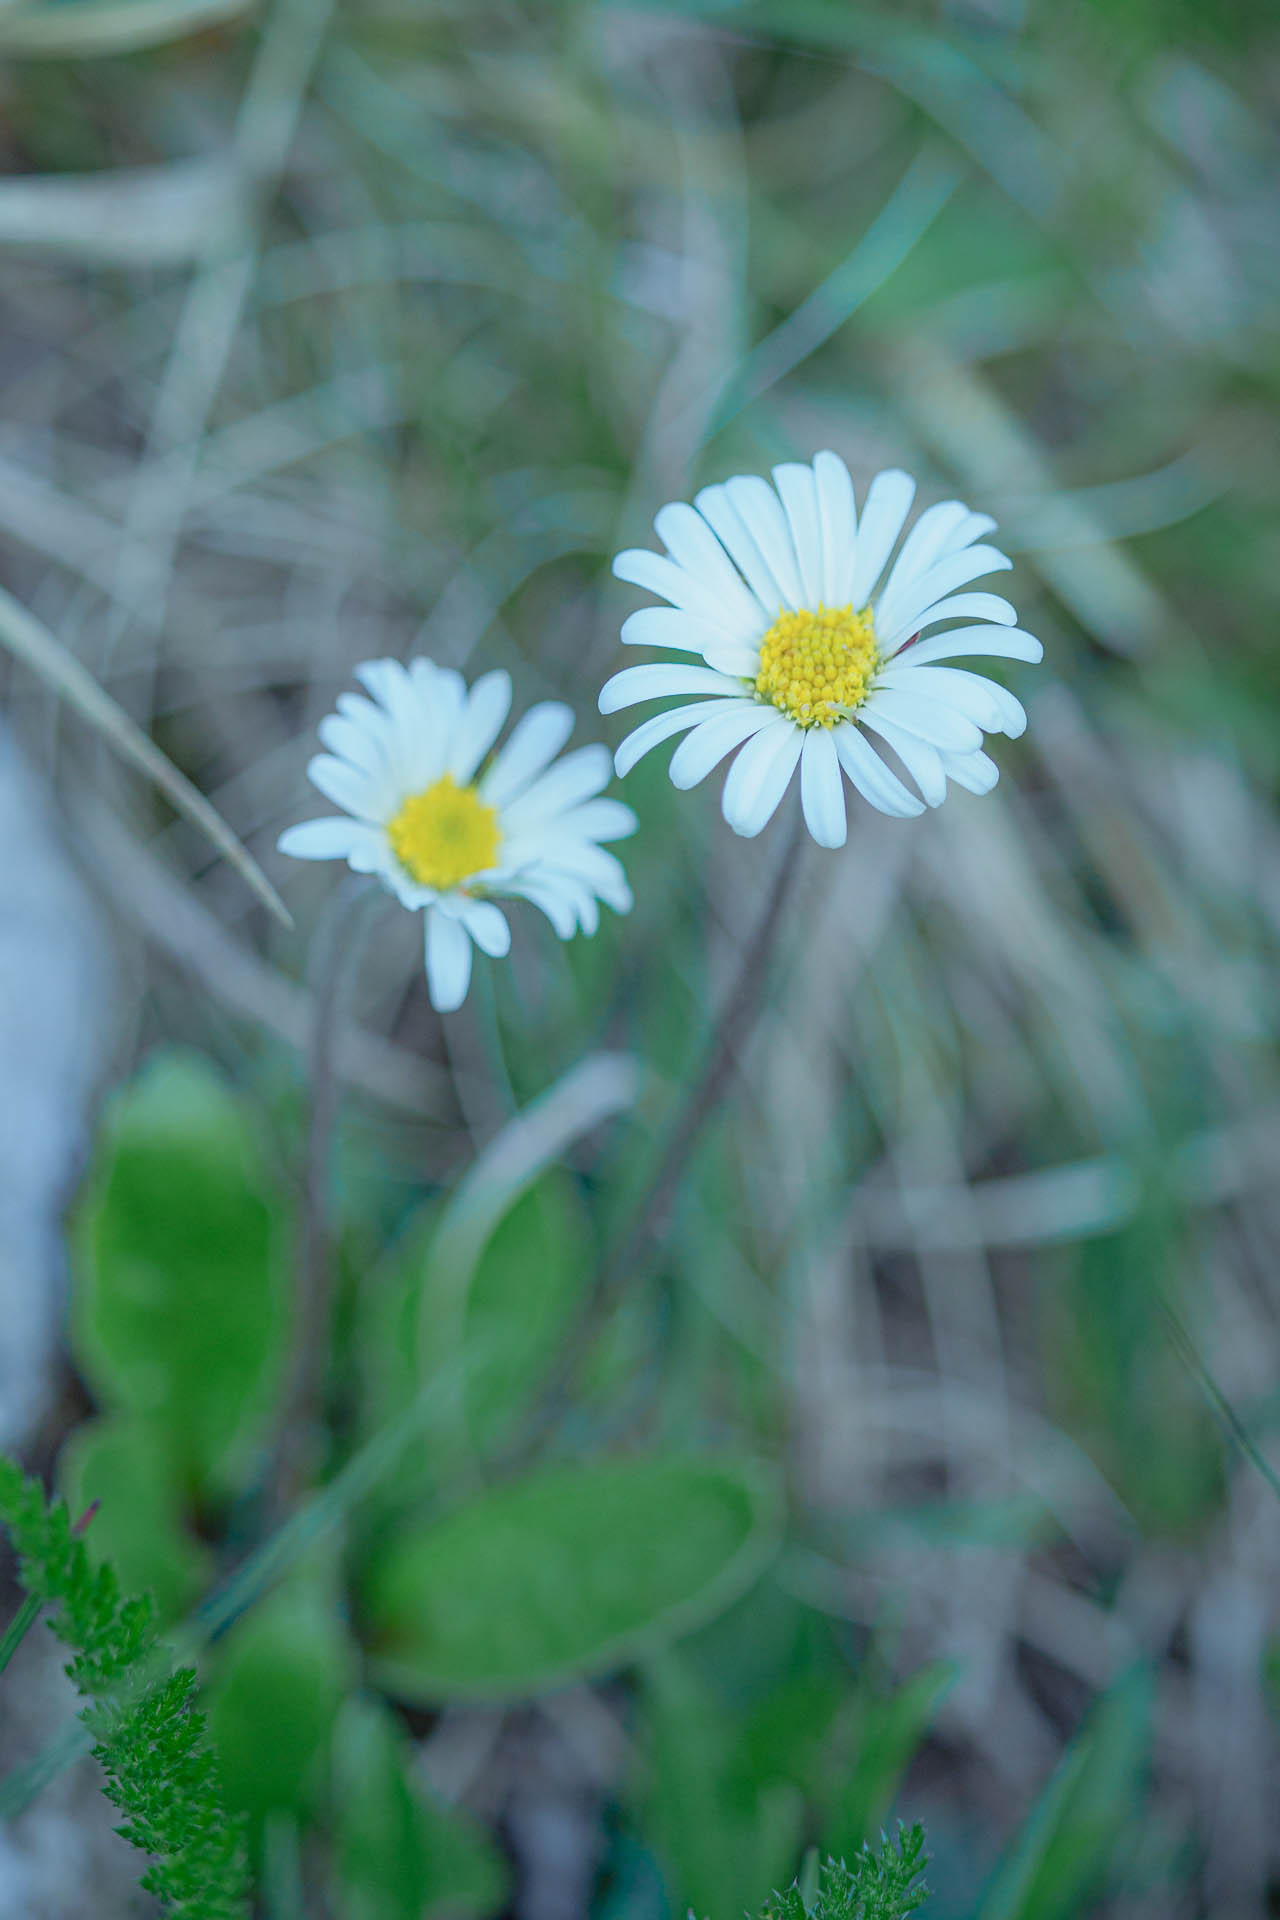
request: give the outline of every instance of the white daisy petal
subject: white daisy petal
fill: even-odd
[[[307,763],[307,777],[321,794],[361,820],[375,821],[379,820],[384,783],[380,776],[372,776],[346,762],[330,755],[317,755]]]
[[[833,849],[844,845],[847,835],[847,820],[839,759],[829,730],[815,726],[806,734],[801,755],[801,797],[805,820],[814,839],[820,846]]]
[[[942,559],[902,590],[894,607],[892,625],[895,631],[918,623],[937,601],[968,582],[991,572],[1010,569],[1011,563],[1007,557],[991,546],[977,545]]]
[[[578,917],[571,899],[549,879],[514,881],[510,883],[510,893],[527,900],[545,914],[560,939],[569,940],[578,931]]]
[[[614,763],[618,777],[624,777],[651,750],[676,734],[701,723],[708,715],[739,703],[714,699],[700,701],[666,711],[650,718],[626,736],[615,752]]]
[[[802,750],[803,732],[778,715],[778,722],[753,736],[740,750],[729,771],[722,796],[722,812],[729,826],[742,837],[756,837],[773,815],[793,775]]]
[[[969,511],[965,518],[952,527],[939,549],[937,558],[959,551],[996,529],[997,522],[987,514]]]
[[[999,767],[983,750],[965,755],[942,754],[940,758],[948,778],[975,794],[983,795],[991,791],[997,783],[999,776]]]
[[[422,688],[402,662],[389,658],[361,663],[354,672],[373,696],[382,719],[389,774],[399,795],[424,784],[439,770],[442,754],[444,716],[440,713],[433,682],[432,695],[424,699]]]
[[[849,600],[856,610],[871,602],[875,587],[904,524],[915,493],[915,481],[902,470],[891,469],[878,474],[871,483],[861,517],[856,541]]]
[[[762,634],[777,614],[782,603],[781,588],[723,484],[702,489],[695,497],[695,505],[714,531],[744,577],[750,590],[761,610],[758,632]]]
[[[375,852],[381,837],[377,828],[346,816],[329,816],[299,823],[285,830],[276,842],[278,850],[293,857],[311,860],[349,859],[353,851]]]
[[[722,647],[708,649],[705,659],[708,666],[734,680],[755,680],[760,670],[760,654],[758,648],[741,645],[726,645]]]
[[[553,760],[572,733],[574,716],[571,708],[560,702],[542,702],[522,716],[480,783],[480,792],[487,803],[501,808],[517,797]]]
[[[581,849],[574,861],[573,870],[579,872],[591,882],[602,901],[619,913],[629,912],[634,904],[634,898],[621,863],[605,848],[588,845]]]
[[[933,745],[948,751],[968,752],[982,747],[982,734],[978,726],[962,714],[936,700],[897,688],[877,688],[859,710],[859,718],[867,717],[874,711]]]
[[[823,560],[823,604],[829,607],[843,607],[851,602],[857,518],[854,491],[847,467],[839,456],[828,450],[815,454],[813,465],[820,517]]]
[[[771,469],[785,513],[798,565],[802,598],[799,604],[815,609],[823,601],[824,585],[822,535],[815,476],[812,467],[796,463],[783,463]]]
[[[410,685],[407,669],[400,661],[388,657],[358,664],[354,670],[355,676],[388,714],[393,710],[398,695]]]
[[[472,960],[472,943],[466,928],[459,920],[433,907],[427,910],[425,917],[425,959],[429,993],[433,1006],[440,1012],[451,1012],[461,1006],[466,997],[470,979]]]
[[[375,818],[384,818],[394,811],[399,798],[400,784],[394,770],[392,743],[383,727],[371,728],[337,714],[331,714],[322,721],[318,729],[320,739],[334,757],[350,767],[368,782],[366,797],[369,814]]]
[[[623,644],[666,648],[682,652],[705,654],[708,650],[739,644],[730,638],[725,628],[712,625],[678,609],[668,608],[644,608],[629,616],[622,626],[621,637]]]
[[[749,631],[757,612],[754,598],[744,586],[730,559],[709,525],[700,513],[686,503],[672,503],[661,510],[655,518],[655,528],[676,563],[694,577],[711,587],[723,604],[726,617],[744,623]]]
[[[413,786],[427,785],[446,772],[452,744],[462,723],[467,703],[466,683],[458,671],[441,667],[428,659],[420,657],[409,662],[408,672],[415,699],[413,706],[401,702],[399,713],[401,731],[412,735],[408,750]]]
[[[330,714],[321,721],[317,730],[322,744],[336,757],[348,761],[367,774],[382,775],[387,771],[386,743],[381,732],[338,714]]]
[[[734,477],[725,483],[726,493],[752,537],[778,586],[782,602],[796,609],[805,603],[795,551],[784,511],[776,494],[763,478],[753,475]]]
[[[599,696],[599,709],[604,715],[650,699],[676,694],[705,693],[740,696],[743,689],[735,679],[704,667],[694,667],[668,663],[652,663],[621,670],[606,682]]]
[[[1038,639],[1016,628],[992,626],[972,626],[952,629],[942,634],[918,641],[905,651],[893,656],[893,666],[910,664],[915,667],[961,657],[1006,658],[1035,664],[1043,659],[1043,645]]]
[[[579,927],[586,933],[591,933],[599,922],[591,887],[568,870],[547,868],[539,872],[520,888],[524,895],[546,913],[561,938],[569,938]]]
[[[473,686],[451,746],[448,770],[459,784],[467,783],[495,741],[509,710],[512,691],[510,677],[505,671],[497,670],[482,676]]]
[[[563,814],[557,822],[557,830],[565,835],[580,836],[594,842],[628,838],[636,831],[638,824],[637,817],[631,808],[615,800],[603,798],[589,801]]]
[[[893,750],[919,788],[927,806],[936,807],[945,799],[947,782],[942,755],[939,750],[864,707],[859,716],[865,727],[879,735]]]
[[[552,855],[530,875],[534,881],[562,882],[567,878],[577,883],[586,883],[587,887],[617,911],[627,912],[634,902],[620,862],[607,850],[586,841],[574,845],[562,844],[557,846]]]
[[[916,616],[905,625],[899,622],[890,629],[878,630],[881,658],[888,658],[917,634],[945,619],[965,619],[1012,626],[1017,624],[1017,612],[1008,601],[998,596],[982,592],[949,596]]]
[[[710,717],[684,740],[672,756],[668,771],[673,785],[682,790],[690,789],[708,775],[730,751],[779,717],[775,708],[753,703],[745,708],[724,704],[722,711]]]
[[[909,693],[921,693],[961,712],[986,732],[1003,732],[1015,738],[1025,731],[1026,716],[1020,702],[997,683],[981,675],[949,667],[911,664],[909,654],[903,666],[878,675],[877,685],[904,689]]]
[[[507,809],[504,817],[515,831],[527,831],[531,826],[594,797],[607,784],[611,770],[611,760],[607,749],[600,744],[580,748],[559,760]]]
[[[953,529],[969,518],[969,510],[960,501],[948,501],[932,505],[919,517],[904,542],[877,603],[877,622],[892,623],[894,597],[931,567],[945,549],[948,538]]]
[[[511,941],[510,928],[501,910],[490,901],[472,899],[464,896],[458,898],[456,915],[472,939],[486,954],[496,958],[504,957],[509,952]]]
[[[378,704],[366,696],[345,691],[337,696],[338,713],[334,716],[352,724],[376,750],[389,776],[398,783],[400,755],[395,725],[390,715]],[[321,728],[321,737],[324,745],[331,745]]]
[[[620,578],[658,594],[677,608],[726,631],[731,638],[735,636],[731,615],[727,615],[723,601],[709,584],[704,583],[664,556],[640,549],[632,549],[619,554],[613,563],[613,572]]]
[[[832,730],[832,739],[841,765],[855,788],[879,811],[897,817],[912,817],[924,812],[924,804],[890,771],[854,723],[846,722]]]

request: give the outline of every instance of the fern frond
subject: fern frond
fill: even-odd
[[[86,1704],[81,1716],[92,1733],[108,1799],[126,1816],[117,1831],[152,1858],[141,1885],[160,1899],[170,1914],[192,1920],[247,1920],[249,1891],[243,1824],[226,1815],[203,1717],[194,1704],[196,1676],[189,1668],[148,1680],[158,1647],[151,1599],[122,1596],[113,1568],[105,1564],[95,1570],[62,1502],[49,1504],[41,1485],[0,1455],[0,1522],[8,1529],[19,1559],[19,1578],[28,1595],[57,1610],[48,1624],[72,1654],[66,1669]]]

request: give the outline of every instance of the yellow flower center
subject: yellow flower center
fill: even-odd
[[[445,774],[429,787],[408,797],[386,827],[391,847],[404,868],[418,883],[444,891],[494,864],[500,840],[497,809],[481,800],[473,786],[459,787],[450,774]]]
[[[851,607],[827,608],[820,603],[817,610],[782,611],[761,642],[760,670],[755,683],[756,693],[804,727],[832,727],[864,701],[877,660],[873,614],[869,606],[855,614]]]

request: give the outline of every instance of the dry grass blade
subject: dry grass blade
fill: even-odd
[[[199,160],[65,177],[48,175],[0,181],[0,244],[101,263],[148,266],[188,262],[204,256],[213,241],[234,233],[243,215],[242,198],[236,174],[223,160]]]
[[[206,30],[249,11],[254,0],[120,0],[116,5],[101,4],[101,0],[75,0],[70,4],[22,7],[0,17],[0,46],[6,54],[59,58],[77,58],[97,54],[113,54],[155,45]]]
[[[71,653],[17,600],[0,588],[0,641],[62,696],[125,757],[149,777],[182,815],[203,831],[261,901],[288,928],[293,920],[269,879],[223,818]]]

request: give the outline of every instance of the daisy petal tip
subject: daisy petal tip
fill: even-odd
[[[838,850],[847,843],[847,819],[842,818],[838,824],[833,820],[820,819],[816,821],[806,813],[806,823],[810,835],[816,845],[826,850]]]

